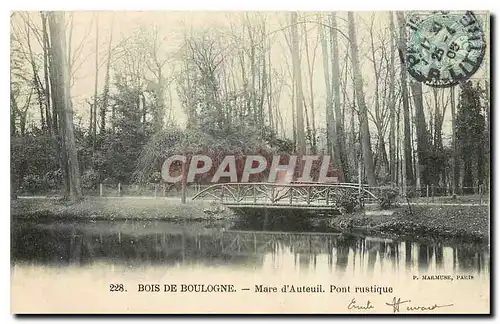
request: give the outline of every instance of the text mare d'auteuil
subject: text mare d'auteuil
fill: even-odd
[[[348,286],[326,285],[319,284],[315,285],[297,285],[285,284],[281,286],[254,285],[254,292],[259,293],[336,293],[340,294],[347,293],[369,293],[382,294],[393,293],[393,287],[389,286],[379,286],[375,285],[367,286]]]

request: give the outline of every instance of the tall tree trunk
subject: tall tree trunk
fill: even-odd
[[[415,125],[416,129],[418,162],[420,182],[422,186],[428,186],[431,182],[429,150],[430,145],[429,140],[429,136],[425,119],[423,105],[422,82],[410,82],[410,86],[412,90],[412,94],[414,99],[415,113]],[[433,180],[432,183],[436,184]]]
[[[14,95],[14,91],[12,89],[12,85],[11,83],[10,96],[10,131],[11,137],[15,137],[17,132],[16,127],[16,122],[18,111],[18,107],[17,102]]]
[[[484,183],[484,163],[485,159],[484,152],[484,134],[482,131],[481,134],[480,141],[478,142],[477,155],[477,185],[480,186]]]
[[[48,125],[49,133],[52,134],[54,133],[54,129],[52,120],[50,102],[50,85],[49,81],[48,58],[49,54],[48,51],[50,46],[49,41],[47,30],[47,19],[46,14],[42,13],[41,15],[42,23],[42,31],[43,47],[44,69],[44,88],[45,106],[46,124]]]
[[[89,135],[93,146],[93,122],[94,118],[93,113],[94,113],[93,104],[92,102],[88,102],[89,104],[89,111],[90,115],[89,124]]]
[[[410,127],[409,104],[409,99],[407,81],[407,70],[405,58],[406,56],[406,32],[403,12],[397,12],[396,15],[398,20],[399,30],[399,44],[398,49],[401,65],[400,74],[402,94],[403,106],[404,139],[404,150],[405,172],[405,177],[407,184],[413,186],[415,183],[412,167],[412,159],[411,140]]]
[[[272,93],[273,90],[272,77],[271,52],[271,42],[269,38],[268,43],[268,59],[267,57],[268,63],[268,74],[267,72],[268,80],[268,89],[267,94],[268,112],[269,124],[271,131],[272,129],[271,135],[274,140],[274,134],[278,132],[277,125],[277,121],[276,123],[273,117],[273,110],[272,106],[273,102]]]
[[[10,133],[11,139],[16,136],[17,132],[16,127],[17,112],[18,112],[17,102],[12,87],[12,82],[10,85]],[[21,165],[18,170],[14,170],[12,166],[12,153],[11,155],[10,181],[11,189],[11,199],[17,199],[17,192],[20,185],[22,175],[23,171],[22,172],[23,167]]]
[[[146,125],[147,108],[146,103],[146,99],[144,93],[140,92],[139,95],[137,102],[137,108],[140,109],[141,103],[142,101],[142,123],[144,129]]]
[[[323,66],[325,84],[326,98],[325,109],[327,137],[327,152],[331,157],[332,162],[337,169],[341,164],[340,155],[338,151],[337,141],[337,137],[335,121],[333,111],[333,100],[331,82],[330,84],[329,56],[326,37],[325,32],[325,28],[320,24],[319,30],[320,34],[320,38],[322,50]],[[343,175],[341,172],[339,181],[343,181]]]
[[[296,105],[295,96],[296,98],[295,91],[295,85],[296,81],[292,80],[292,89],[291,93],[292,109],[292,137],[294,149],[297,150],[297,130],[296,111]]]
[[[403,178],[402,174],[402,168],[401,147],[401,140],[400,136],[401,134],[400,130],[401,110],[401,104],[397,104],[396,119],[396,142],[395,140],[396,146],[396,174],[395,176],[396,180],[396,184],[399,186],[402,181]]]
[[[385,145],[384,132],[384,118],[382,118],[380,103],[380,91],[379,84],[381,81],[379,68],[377,67],[377,63],[375,55],[375,48],[373,36],[373,28],[370,29],[371,53],[373,66],[375,79],[375,119],[377,131],[378,138],[377,153],[377,165],[376,169],[382,172],[381,178],[385,181],[387,176],[389,172],[388,167],[389,167]]]
[[[491,178],[490,174],[491,164],[491,144],[490,121],[490,103],[491,105],[490,96],[490,88],[488,80],[484,80],[485,85],[486,101],[486,105],[485,110],[486,108],[486,131],[485,144],[486,156],[485,160],[487,164],[485,177],[488,187],[490,183],[489,179]]]
[[[111,23],[110,36],[108,44],[107,57],[106,71],[105,75],[103,95],[103,101],[100,108],[100,114],[101,124],[100,133],[102,137],[105,134],[106,128],[106,113],[108,108],[109,94],[110,72],[111,61],[112,49],[111,45],[112,45],[113,34],[114,22],[114,16]]]
[[[457,163],[457,158],[458,152],[457,154],[456,135],[456,111],[455,92],[455,88],[454,86],[450,88],[451,94],[451,108],[452,130],[452,152],[451,156],[452,160],[452,194],[455,195],[457,189],[459,178],[459,167]]]
[[[62,88],[59,82],[59,70],[63,63],[57,61],[55,54],[55,49],[54,32],[51,27],[54,22],[50,22],[54,20],[53,13],[47,11],[46,16],[48,28],[48,35],[50,47],[48,47],[49,75],[49,79],[51,91],[53,128],[53,133],[56,138],[55,142],[58,162],[63,174],[64,196],[66,198],[70,197],[70,178],[68,165],[67,148],[66,150],[64,131],[65,133],[64,124],[62,94],[61,95]],[[58,33],[56,37],[60,37]],[[58,44],[60,45],[60,40]]]
[[[31,32],[28,23],[26,23],[26,40],[28,49],[29,61],[32,69],[33,77],[33,87],[36,91],[38,100],[40,116],[41,120],[41,129],[45,129],[46,127],[44,109],[44,97],[42,93],[43,89],[43,86],[39,78],[38,72],[38,68],[36,62],[32,49],[30,37]]]
[[[308,39],[307,28],[306,24],[303,24],[304,41],[308,71],[309,81],[308,79],[309,87],[310,98],[311,116],[310,120],[311,128],[311,138],[312,154],[316,154],[317,150],[315,115],[314,89],[314,65],[316,54],[316,46],[314,49],[312,61],[309,52],[309,44]]]
[[[96,31],[95,38],[96,36],[95,45],[95,75],[94,90],[93,111],[92,116],[93,114],[92,135],[92,143],[93,153],[96,149],[97,125],[97,119],[98,85],[99,63],[98,61],[99,57],[99,17],[97,12],[96,14],[96,18],[95,25],[96,23],[95,33]]]
[[[363,79],[360,71],[355,26],[354,18],[352,12],[348,12],[349,37],[351,53],[351,60],[353,68],[356,95],[358,103],[360,119],[360,127],[362,147],[363,159],[368,184],[373,187],[377,185],[374,171],[373,154],[371,148],[371,144],[367,112],[367,108],[364,96],[363,87]]]
[[[33,89],[31,89],[25,104],[23,108],[19,110],[18,109],[19,118],[20,130],[20,134],[23,138],[26,134],[27,118],[28,112],[29,106],[30,108],[31,98],[33,93]]]
[[[164,93],[164,80],[162,72],[162,68],[158,63],[157,67],[158,71],[158,81],[156,94],[157,92],[157,107],[155,107],[153,119],[154,123],[153,127],[156,133],[162,130],[163,125],[165,112]]]
[[[298,143],[297,153],[301,156],[305,154],[306,150],[303,109],[302,75],[301,72],[299,50],[299,40],[297,26],[297,12],[291,12],[291,37],[293,68],[293,77],[295,80],[295,96],[297,120],[297,145]]]
[[[54,102],[53,92],[51,91],[52,81],[50,78],[50,70],[54,62],[51,55],[51,48],[50,39],[48,31],[48,16],[47,12],[41,12],[43,40],[44,70],[45,95],[46,115],[47,116],[46,120],[56,153],[56,158],[58,166],[63,172],[65,176],[64,179],[65,191],[68,197],[69,195],[69,183],[66,155],[61,136],[58,114]]]
[[[485,80],[484,83],[485,83],[486,103],[486,118],[487,134],[487,138],[489,139],[490,137],[490,88],[488,80]],[[489,140],[488,140],[488,144],[489,144]],[[488,151],[489,153],[489,148]]]
[[[333,103],[335,115],[334,117],[335,123],[336,143],[336,147],[339,157],[339,164],[338,166],[342,181],[346,182],[350,182],[348,160],[345,151],[346,144],[345,141],[345,135],[343,127],[343,115],[341,111],[340,90],[340,78],[341,78],[339,66],[338,34],[338,30],[336,17],[336,13],[330,13],[330,21],[331,29],[330,27],[331,50],[332,64],[331,68],[332,74],[331,76],[332,80],[332,87]]]
[[[465,153],[467,154],[463,154],[464,172],[463,178],[462,181],[462,191],[465,193],[472,193],[473,191],[473,174],[472,167],[473,157],[469,154]]]
[[[396,34],[394,22],[393,13],[389,11],[390,27],[390,54],[389,77],[389,100],[388,100],[390,112],[389,140],[389,152],[390,168],[389,168],[391,183],[397,183],[397,177],[396,148],[395,150],[396,142],[396,124],[395,111],[396,107],[395,88],[395,49],[395,40]]]
[[[63,140],[63,150],[67,163],[67,172],[69,188],[69,194],[72,201],[75,202],[81,199],[82,195],[80,184],[80,173],[74,133],[73,116],[73,111],[70,99],[69,86],[68,82],[69,76],[69,72],[65,55],[66,43],[63,26],[64,22],[64,14],[61,12],[50,12],[48,17],[51,42],[52,71],[50,75],[52,80],[53,103],[61,117],[60,122],[61,136]]]

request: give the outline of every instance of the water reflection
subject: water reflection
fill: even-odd
[[[303,272],[314,271],[320,267],[337,273],[364,274],[407,271],[418,271],[488,273],[489,255],[487,248],[471,244],[448,246],[440,244],[427,244],[342,234],[266,232],[258,231],[227,231],[216,229],[195,228],[190,225],[178,225],[156,221],[144,222],[112,222],[43,224],[15,223],[12,229],[12,262],[55,266],[81,266],[99,262],[132,266],[164,265],[169,267],[190,266],[206,267],[219,266],[232,266],[258,269],[263,268],[295,270]]]

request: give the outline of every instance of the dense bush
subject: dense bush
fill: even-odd
[[[418,191],[415,187],[408,187],[406,190],[406,197],[412,199],[410,198],[415,198],[420,197],[420,193]]]
[[[91,169],[86,171],[82,174],[81,180],[81,184],[82,188],[87,189],[94,189],[98,187],[99,183],[99,174],[96,170]]]
[[[349,213],[353,212],[355,208],[358,203],[358,199],[356,194],[353,194],[353,192],[348,190],[339,190],[334,194],[332,198],[334,205],[341,209],[342,212]]]
[[[61,187],[63,183],[63,170],[59,169],[55,171],[50,171],[45,174],[44,179],[49,189],[56,189],[61,188]]]
[[[21,190],[22,192],[26,192],[32,194],[34,194],[42,192],[48,189],[48,185],[46,181],[46,179],[35,174],[31,174],[33,175],[28,175],[23,178],[21,185]]]
[[[394,207],[397,206],[397,199],[399,195],[399,193],[397,189],[393,188],[385,188],[381,190],[379,203],[381,208],[384,209],[389,209]]]

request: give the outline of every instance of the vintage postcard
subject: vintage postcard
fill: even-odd
[[[462,11],[295,12],[113,11],[17,11],[10,14],[11,278],[11,312],[15,314],[201,314],[490,314],[490,305],[490,131],[490,12]]]

